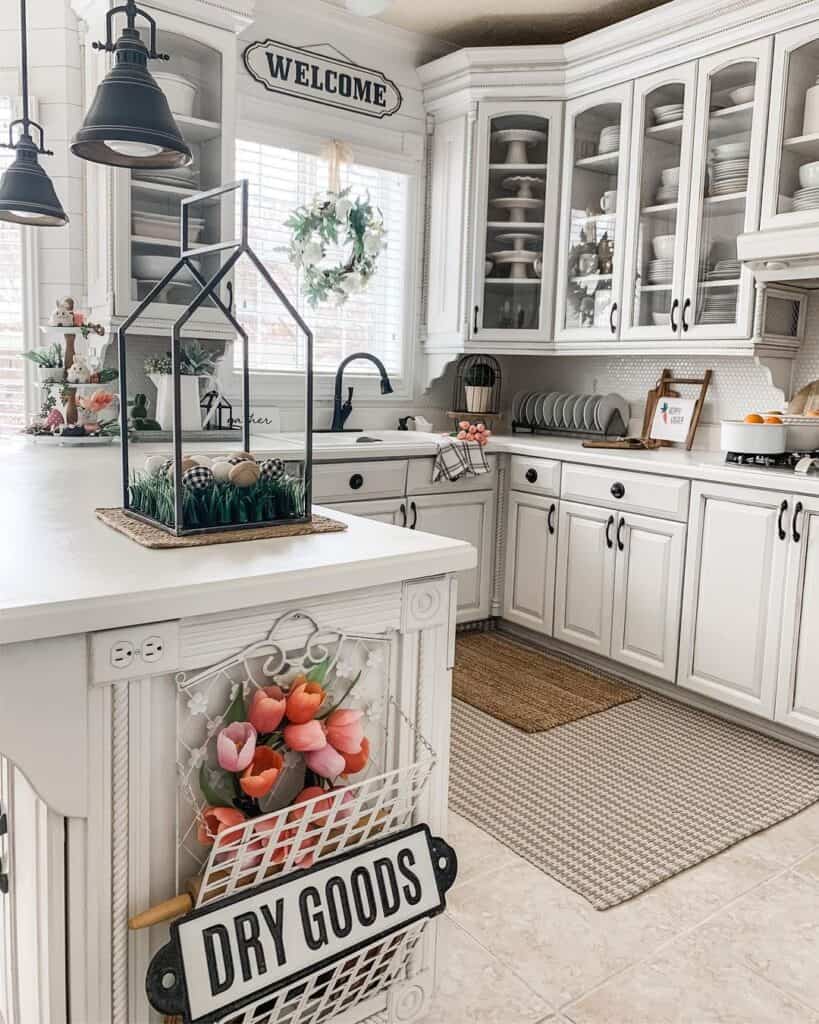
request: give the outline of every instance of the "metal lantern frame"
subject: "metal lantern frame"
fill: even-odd
[[[461,357],[457,365],[453,390],[451,410],[455,413],[462,413],[467,416],[498,415],[501,410],[502,382],[502,374],[500,364],[496,358],[487,354],[472,354]],[[492,392],[488,399],[486,408],[477,410],[469,410],[466,394],[467,380],[470,373],[485,368],[492,374],[493,384],[488,386]]]
[[[259,528],[265,526],[311,522],[312,483],[313,349],[315,335],[250,246],[248,240],[248,181],[243,179],[187,197],[181,200],[180,256],[174,265],[116,329],[119,364],[123,510],[131,517],[161,529],[176,536]],[[303,515],[291,517],[193,527],[185,527],[183,509],[184,486],[182,479],[183,442],[181,388],[181,331],[207,299],[211,299],[242,340],[242,444],[244,451],[250,453],[250,375],[248,334],[233,314],[232,305],[226,306],[218,294],[220,284],[243,256],[247,256],[257,271],[285,308],[306,339],[305,364],[305,447],[303,471]],[[131,508],[127,397],[127,332],[184,268],[193,277],[199,287],[198,293],[174,322],[171,332],[171,359],[173,383],[173,425],[172,430],[174,506],[174,526],[170,525]],[[239,239],[191,247],[189,236],[190,207],[238,192],[241,204],[241,229]],[[206,278],[193,261],[207,254],[231,253],[211,278]]]

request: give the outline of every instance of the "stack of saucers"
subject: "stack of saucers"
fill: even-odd
[[[709,177],[709,195],[713,197],[746,191],[748,182],[749,170],[749,143],[723,143],[714,148]]]
[[[698,322],[702,324],[723,324],[733,322],[735,318],[737,297],[735,292],[728,292],[712,290],[706,296]]]
[[[647,276],[649,284],[662,284],[671,283],[673,276],[673,259],[662,258],[649,260],[647,268]]]
[[[658,106],[652,109],[652,112],[656,125],[661,125],[673,123],[682,120],[684,108],[682,103],[672,103]]]
[[[740,277],[741,267],[740,261],[735,258],[718,260],[713,268],[706,272],[706,276],[709,281],[735,280]]]
[[[619,124],[614,124],[603,128],[600,134],[598,146],[598,154],[603,154],[613,152],[619,149],[620,141],[620,128]]]
[[[795,211],[801,211],[813,209],[819,207],[819,186],[811,186],[795,190],[793,197],[793,204],[792,209]]]

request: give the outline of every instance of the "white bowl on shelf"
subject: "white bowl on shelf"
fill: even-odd
[[[747,454],[773,455],[783,453],[786,449],[786,428],[784,424],[765,424],[747,423],[737,420],[723,420],[721,424],[721,437],[720,448],[725,451]]]
[[[680,175],[680,168],[678,165],[677,167],[667,168],[661,171],[661,178],[663,185],[671,187],[672,186],[678,186]]]
[[[722,161],[748,158],[750,151],[750,142],[733,142],[731,143],[722,143],[714,146],[712,150],[713,157],[718,161]]]
[[[167,240],[178,240],[180,236],[180,217],[146,212],[132,211],[132,233],[137,236]],[[189,242],[198,242],[206,223],[203,218],[189,217],[188,221],[189,229]]]
[[[198,89],[197,85],[182,76],[173,73],[154,71],[153,77],[167,98],[171,111],[175,114],[188,117],[192,116],[194,102]]]
[[[754,97],[754,93],[755,89],[754,85],[749,85],[734,89],[729,93],[729,97],[734,105],[741,105],[752,101]]]
[[[800,185],[804,188],[819,185],[819,161],[814,161],[800,166],[798,174]]]
[[[676,236],[674,235],[660,235],[652,238],[652,245],[655,257],[659,260],[673,260]]]
[[[139,281],[159,281],[171,270],[178,260],[178,256],[173,256],[139,253],[133,253],[132,258],[132,275]],[[174,279],[175,283],[189,284],[193,278],[187,268],[181,268]]]
[[[786,434],[787,450],[803,452],[812,451],[819,449],[819,419],[806,417],[804,421],[797,423],[790,421],[786,423]]]

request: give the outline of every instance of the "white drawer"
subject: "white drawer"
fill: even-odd
[[[354,461],[339,463],[314,464],[312,481],[314,502],[318,504],[341,501],[378,498],[401,497],[405,494],[407,471],[407,459],[378,461]]]
[[[509,487],[514,490],[549,496],[558,496],[560,492],[560,463],[554,460],[516,455],[512,455],[510,462],[510,470]]]
[[[407,486],[407,494],[431,494],[464,491],[491,490],[495,486],[497,466],[497,455],[488,455],[487,459],[491,472],[477,476],[464,476],[453,482],[442,480],[436,483],[432,482],[434,458],[411,459],[409,463]]]
[[[689,481],[671,477],[564,463],[562,471],[561,497],[567,500],[619,509],[686,522],[689,496]]]

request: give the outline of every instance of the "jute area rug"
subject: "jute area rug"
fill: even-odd
[[[453,701],[450,807],[568,888],[580,894],[599,910],[613,907],[819,800],[819,758],[643,689],[641,698],[545,732],[528,735],[458,700]]]
[[[528,733],[540,732],[577,720],[639,697],[639,691],[617,680],[607,679],[565,660],[553,657],[508,639],[494,632],[464,634],[458,637],[453,678],[453,692],[458,699]]]

